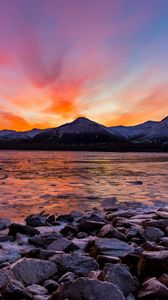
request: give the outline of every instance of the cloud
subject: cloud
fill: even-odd
[[[10,112],[5,112],[1,111],[0,114],[0,129],[8,129],[21,130],[26,130],[30,129],[31,125],[22,117]]]

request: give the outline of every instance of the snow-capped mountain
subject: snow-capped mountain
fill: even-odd
[[[112,134],[112,132],[108,128],[103,125],[97,123],[88,119],[83,117],[78,118],[72,122],[62,125],[56,128],[52,129],[45,130],[38,135],[36,136],[34,140],[39,140],[45,139],[53,143],[73,144],[92,143],[96,143],[115,142],[123,140],[123,138],[119,135],[121,134]]]
[[[37,149],[82,150],[94,150],[117,151],[152,151],[156,150],[163,151],[168,151],[168,116],[159,122],[154,121],[150,121],[134,126],[121,126],[107,127],[83,117],[80,117],[73,121],[55,128],[51,128],[43,130],[41,129],[34,129],[23,132],[18,132],[11,130],[0,130],[0,149]]]
[[[159,122],[155,121],[148,121],[141,124],[133,126],[119,126],[109,127],[110,131],[114,133],[119,134],[124,137],[128,139],[133,139],[138,138],[143,136],[152,128]]]
[[[159,122],[158,122],[147,131],[143,138],[143,141],[147,143],[151,143],[152,142],[156,143],[161,142],[168,142],[168,117],[165,118]]]

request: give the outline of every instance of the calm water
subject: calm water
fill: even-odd
[[[108,198],[113,196],[117,197],[118,201],[134,201],[157,205],[168,202],[168,154],[142,153],[105,153],[83,152],[48,152],[18,151],[0,151],[0,217],[4,216],[18,220],[31,213],[39,212],[44,210],[51,213],[62,213],[69,212],[73,210],[83,210],[92,207],[99,206],[101,199]],[[136,181],[143,181],[143,184],[137,184]]]

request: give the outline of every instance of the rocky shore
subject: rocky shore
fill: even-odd
[[[44,213],[28,216],[23,224],[17,224],[0,217],[0,299],[9,300],[32,300],[111,300],[151,300],[168,300],[168,207],[157,209],[123,205],[116,204],[115,199],[108,199],[103,201],[100,209],[94,209],[84,212],[73,212],[67,215],[48,215]]]

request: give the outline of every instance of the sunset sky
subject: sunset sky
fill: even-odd
[[[84,116],[101,123],[108,125],[133,125],[150,119],[159,120],[168,115],[168,0],[35,0],[0,0],[0,129],[8,129],[25,130],[37,127],[41,128],[52,127],[71,121],[79,116]]]

